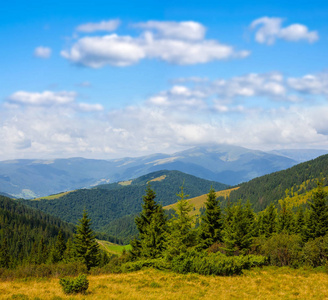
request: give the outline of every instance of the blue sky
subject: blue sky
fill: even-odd
[[[0,52],[0,139],[3,145],[0,149],[0,160],[19,158],[48,158],[80,156],[94,158],[109,158],[144,155],[156,152],[168,153],[203,144],[224,143],[265,150],[288,148],[315,148],[328,149],[328,65],[328,3],[324,1],[164,1],[160,3],[153,1],[96,1],[7,1],[1,5],[0,32],[1,43]]]

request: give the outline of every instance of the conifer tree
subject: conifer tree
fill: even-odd
[[[225,227],[223,233],[223,238],[228,254],[232,255],[235,250],[240,250],[245,253],[249,249],[255,234],[255,215],[248,200],[247,204],[245,206],[239,201],[235,206],[229,207],[227,212],[229,220],[225,222]]]
[[[62,260],[63,260],[64,253],[66,249],[66,245],[64,237],[62,231],[60,230],[58,234],[56,242],[50,254],[50,258],[49,259],[51,263],[56,263]]]
[[[294,231],[295,224],[294,223],[294,217],[293,213],[289,207],[286,199],[284,199],[280,202],[281,208],[278,218],[278,231],[279,233],[283,232],[285,233],[292,234]]]
[[[205,203],[205,207],[206,209],[204,214],[201,218],[201,221],[199,231],[200,247],[205,249],[207,248],[216,242],[222,242],[222,228],[223,224],[222,223],[221,210],[219,201],[216,196],[215,189],[211,188],[208,195],[207,194],[207,199]]]
[[[180,194],[176,195],[181,199],[179,199],[175,209],[176,215],[169,222],[169,231],[166,245],[165,257],[169,260],[178,255],[187,251],[188,248],[195,245],[196,237],[195,232],[192,227],[193,227],[193,221],[194,217],[190,215],[191,210],[192,212],[193,207],[186,198],[188,196],[184,194],[183,186],[182,185]]]
[[[270,204],[264,211],[261,215],[262,217],[259,234],[262,235],[263,235],[267,238],[272,236],[276,231],[277,223],[277,212],[274,204],[272,203],[270,203]]]
[[[318,182],[317,188],[313,193],[311,201],[309,201],[310,213],[308,222],[307,227],[307,235],[308,239],[311,238],[315,238],[323,236],[328,232],[328,214],[327,193],[324,191],[322,182]]]
[[[0,246],[0,268],[9,268],[11,259],[9,252],[9,248],[7,238],[5,237],[2,241],[1,245]]]
[[[167,219],[162,206],[156,203],[155,199],[156,195],[154,191],[151,188],[149,183],[146,190],[146,194],[143,198],[142,211],[139,216],[137,216],[135,220],[139,234],[138,239],[134,239],[131,243],[132,248],[130,252],[131,256],[134,258],[140,257],[151,258],[159,257],[164,249],[166,227]]]
[[[91,228],[91,219],[89,219],[86,211],[84,211],[83,216],[79,221],[79,223],[76,227],[76,233],[74,237],[74,244],[76,253],[78,257],[86,266],[89,271],[91,267],[99,265],[100,253],[99,246],[96,240],[95,235]]]

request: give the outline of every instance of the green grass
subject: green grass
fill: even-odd
[[[66,195],[70,193],[75,191],[73,190],[71,191],[69,191],[60,193],[47,196],[33,199],[33,200],[37,201],[42,200],[53,200],[58,199],[64,196],[65,195]]]
[[[108,241],[98,240],[98,244],[99,244],[101,248],[109,253],[114,254],[118,254],[118,255],[123,253],[124,249],[127,251],[131,249],[131,245],[120,245],[109,242]]]

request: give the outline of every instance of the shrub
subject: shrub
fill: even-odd
[[[313,267],[323,266],[323,265],[327,264],[328,258],[328,236],[326,235],[327,236],[317,238],[308,242],[304,245],[303,252],[304,263]]]
[[[260,249],[260,253],[268,257],[270,264],[277,266],[286,266],[299,267],[302,263],[302,239],[300,235],[291,235],[284,233],[274,235],[264,242]]]
[[[205,252],[200,253],[195,251],[189,251],[173,259],[171,264],[172,270],[181,273],[190,273],[188,272],[196,273],[204,275],[219,275],[228,276],[237,274],[241,274],[243,269],[248,269],[252,267],[265,265],[267,262],[266,258],[262,256],[251,255],[243,256],[227,256],[219,252],[213,253],[208,254]]]
[[[67,278],[61,278],[59,283],[62,287],[65,294],[73,294],[80,293],[85,294],[87,290],[89,285],[89,281],[87,279],[86,275],[81,274],[76,278],[71,279]]]

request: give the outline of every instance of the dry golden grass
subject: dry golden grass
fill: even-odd
[[[188,202],[193,205],[193,206],[195,209],[191,211],[191,215],[198,215],[201,208],[204,207],[204,203],[205,203],[207,198],[207,194],[193,198],[189,199],[188,198]],[[240,187],[235,187],[237,188],[233,188],[216,192],[216,196],[218,197],[221,196],[226,197],[230,195],[231,191],[238,189]],[[169,205],[164,207],[164,209],[174,209],[176,205],[176,203]]]
[[[256,299],[328,299],[328,274],[324,273],[284,268],[265,268],[259,270],[247,271],[244,275],[231,277],[203,276],[194,274],[182,275],[170,272],[159,271],[150,269],[126,274],[117,274],[89,276],[89,289],[87,295],[80,295],[68,296],[63,293],[59,284],[59,279],[36,279],[24,281],[0,282],[0,299],[103,299],[140,299],[144,300],[153,299]]]
[[[162,176],[155,178],[147,182],[156,182],[164,180],[166,177],[166,175],[162,175]]]
[[[72,191],[63,192],[58,194],[51,195],[43,197],[33,199],[31,199],[36,201],[43,200],[53,200],[58,199],[62,197],[63,197],[63,196],[75,191],[76,190],[72,190]]]

